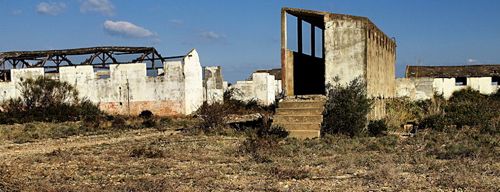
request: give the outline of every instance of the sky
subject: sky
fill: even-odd
[[[0,52],[7,51],[56,49],[102,46],[153,46],[164,56],[175,56],[185,54],[195,47],[198,51],[202,66],[222,66],[224,79],[233,82],[246,79],[254,70],[280,68],[280,8],[285,7],[302,8],[367,17],[389,36],[397,40],[397,53],[396,76],[404,76],[405,65],[447,65],[496,64],[500,63],[500,8],[500,1],[496,0],[330,0],[237,0],[198,0],[194,1],[116,0],[0,0]]]

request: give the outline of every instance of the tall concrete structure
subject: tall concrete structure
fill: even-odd
[[[476,65],[454,66],[407,66],[406,71],[406,78],[401,78],[397,79],[397,96],[402,97],[407,97],[413,100],[423,100],[432,98],[434,94],[443,95],[444,98],[450,98],[453,92],[469,87],[483,94],[491,94],[496,92],[500,87],[500,65]]]
[[[327,85],[346,84],[356,78],[360,78],[366,82],[368,96],[372,98],[378,98],[370,115],[370,119],[379,119],[385,115],[384,99],[395,97],[395,76],[396,44],[395,40],[389,37],[384,33],[367,18],[355,16],[291,8],[283,8],[281,15],[281,50],[282,80],[287,102],[299,102],[298,98],[308,98],[307,95],[314,95],[318,96],[325,95]],[[299,130],[291,129],[292,136],[296,132],[305,137],[319,136],[321,114],[315,113],[302,113],[281,114],[277,113],[277,119],[284,118],[283,122],[289,122],[294,118],[302,118],[303,129]],[[291,50],[288,45],[289,41],[287,22],[289,18],[294,18],[297,23],[297,50]],[[304,38],[303,27],[309,28],[309,40],[311,49],[307,54],[303,47]],[[311,106],[317,106],[316,102],[323,102],[320,97],[308,97],[316,99]],[[294,127],[286,123],[280,123],[285,127]],[[308,104],[298,105],[307,108]],[[319,46],[322,50],[315,50]],[[313,111],[319,111],[315,107]],[[316,31],[320,31],[319,36]]]

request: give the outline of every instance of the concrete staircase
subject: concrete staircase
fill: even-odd
[[[321,96],[306,96],[290,98],[287,98],[280,102],[273,118],[273,125],[277,125],[284,128],[290,132],[290,137],[295,137],[301,139],[320,137],[320,133],[321,125],[323,118],[322,113],[324,109],[325,97],[320,95]]]

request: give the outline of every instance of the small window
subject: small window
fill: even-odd
[[[492,85],[499,85],[500,77],[498,76],[493,76],[492,79]]]
[[[458,86],[466,86],[467,84],[467,78],[465,77],[459,77],[455,78],[455,85]]]

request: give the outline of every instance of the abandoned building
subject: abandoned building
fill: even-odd
[[[238,81],[234,84],[229,87],[230,89],[234,89],[233,97],[236,99],[247,102],[251,101],[255,101],[261,105],[267,106],[275,103],[277,97],[281,94],[282,90],[281,84],[281,80],[276,79],[275,75],[269,73],[269,71],[261,70],[254,72],[250,78],[244,81]]]
[[[483,94],[490,94],[494,93],[499,89],[500,71],[500,65],[475,65],[453,66],[406,66],[405,78],[397,78],[397,97],[407,97],[413,100],[423,100],[432,98],[434,94],[443,95],[444,98],[449,98],[453,92],[469,87]]]
[[[281,15],[281,77],[284,91],[286,98],[280,103],[273,122],[289,130],[292,136],[301,137],[319,137],[322,118],[322,112],[328,85],[340,84],[344,85],[359,77],[366,82],[368,96],[372,98],[378,98],[370,116],[372,119],[381,118],[385,115],[384,99],[394,97],[396,85],[395,79],[396,43],[367,18],[355,16],[291,8],[283,8]],[[296,50],[292,50],[290,45],[288,24],[294,24],[296,20]],[[304,50],[304,40],[309,43],[310,50]],[[304,37],[304,28],[310,36]],[[320,50],[315,49],[320,46]]]
[[[172,57],[162,57],[154,48],[148,47],[94,47],[88,48],[40,51],[20,51],[0,53],[0,62],[2,69],[0,76],[0,101],[20,96],[19,82],[29,78],[35,78],[41,76],[67,82],[76,87],[82,97],[88,98],[91,102],[98,103],[101,109],[112,114],[135,115],[144,110],[149,110],[160,116],[190,114],[198,109],[204,101],[204,98],[213,98],[210,94],[219,92],[220,86],[212,86],[211,82],[222,82],[222,76],[217,77],[213,75],[204,80],[202,78],[202,69],[197,51],[194,49],[185,55]]]
[[[228,82],[223,80],[222,72],[222,68],[219,66],[211,66],[209,67],[203,67],[203,86],[204,90],[203,95],[204,99],[208,104],[212,104],[218,102],[220,103],[223,102],[223,96],[225,91],[228,87]]]

